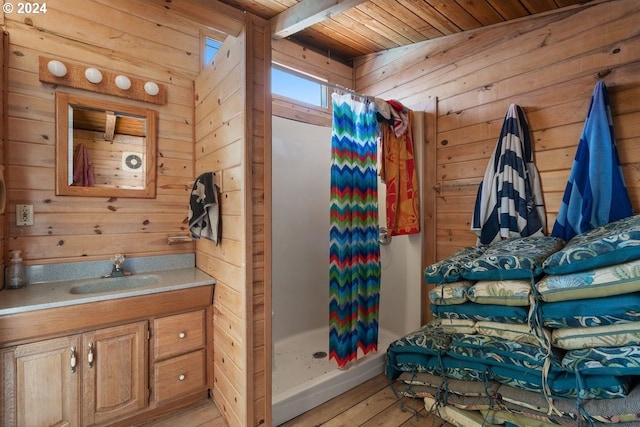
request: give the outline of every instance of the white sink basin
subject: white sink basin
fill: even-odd
[[[74,294],[89,294],[106,292],[110,292],[133,289],[152,285],[158,283],[161,278],[157,275],[130,275],[132,276],[115,277],[92,279],[84,281],[80,284],[76,285],[69,289],[69,293]]]

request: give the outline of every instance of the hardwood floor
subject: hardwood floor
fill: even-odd
[[[334,427],[338,426],[361,427],[373,427],[377,426],[396,427],[454,427],[431,414],[427,414],[422,399],[398,398],[390,386],[385,376],[381,374],[333,399],[281,425],[280,427],[308,427],[313,426]],[[168,417],[145,424],[138,427],[227,427],[224,419],[215,405],[210,401],[204,401],[199,405],[180,412],[173,413]]]
[[[316,426],[331,427],[338,426],[371,427],[379,426],[394,427],[453,427],[452,425],[443,421],[434,415],[426,413],[423,399],[399,398],[394,392],[385,376],[381,374],[368,381],[317,407],[281,425],[281,427],[298,427]]]
[[[148,422],[136,427],[224,427],[228,427],[227,423],[214,403],[209,398],[198,404],[183,410],[177,411],[165,417]]]

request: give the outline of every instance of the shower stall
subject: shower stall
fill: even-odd
[[[331,143],[331,128],[313,125],[273,116],[272,135],[272,331],[273,364],[272,369],[272,417],[274,427],[383,372],[386,349],[391,341],[420,327],[421,247],[421,234],[393,237],[389,243],[381,246],[381,279],[378,352],[359,359],[347,369],[338,369],[335,362],[328,360],[329,342],[329,214]],[[384,225],[384,185],[379,185],[380,221]],[[416,158],[420,158],[419,144],[416,144]]]

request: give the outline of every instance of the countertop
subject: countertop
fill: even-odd
[[[71,288],[91,281],[100,280],[99,277],[86,277],[31,284],[22,289],[5,289],[0,292],[0,316],[37,310],[116,299],[152,294],[201,286],[209,286],[215,284],[215,279],[197,268],[192,266],[165,270],[148,270],[142,269],[131,276],[139,275],[144,276],[153,275],[158,277],[157,283],[130,289],[82,294],[71,293]]]

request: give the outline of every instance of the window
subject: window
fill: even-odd
[[[222,43],[209,37],[205,38],[204,60],[204,64],[207,65],[211,64],[212,61],[219,49],[222,45]]]
[[[281,67],[272,66],[272,93],[310,104],[325,108],[328,106],[327,101],[327,86],[318,81],[291,70],[285,69]]]

